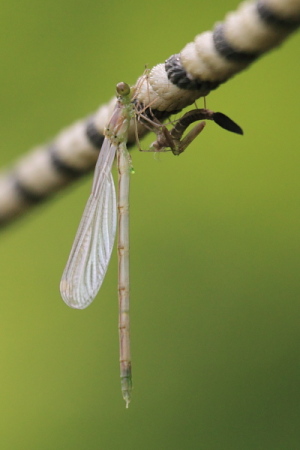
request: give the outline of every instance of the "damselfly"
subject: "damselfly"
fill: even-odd
[[[117,102],[113,113],[105,132],[105,137],[95,169],[92,191],[82,217],[60,285],[60,289],[63,300],[72,308],[85,309],[93,300],[101,287],[110,259],[116,233],[117,217],[117,206],[118,210],[119,238],[118,243],[119,267],[119,282],[118,286],[119,298],[119,328],[120,350],[120,367],[122,392],[127,408],[130,401],[132,388],[129,325],[129,188],[131,161],[126,145],[127,138],[130,122],[134,115],[134,109],[130,87],[125,83],[118,83],[117,88]],[[119,177],[118,201],[116,204],[116,195],[111,170],[116,155]]]
[[[170,131],[158,121],[150,119],[143,109],[138,109],[134,102],[134,97],[129,86],[125,83],[118,83],[117,88],[117,102],[109,123],[105,131],[105,137],[95,169],[92,191],[82,217],[67,264],[62,276],[60,287],[62,298],[72,308],[83,309],[91,303],[99,291],[105,275],[112,252],[118,218],[118,246],[119,268],[118,283],[119,315],[120,372],[122,393],[127,408],[131,399],[132,384],[131,365],[129,307],[129,190],[130,174],[133,170],[129,153],[126,146],[131,119],[141,121],[157,134],[157,139],[152,145],[150,151],[164,151],[169,147],[176,156],[183,152],[186,147],[204,129],[204,121],[195,126],[181,142],[181,137],[189,125],[197,120],[206,119],[213,120],[224,128],[242,134],[241,128],[232,121],[227,116],[204,109],[190,111],[180,118]],[[111,170],[115,156],[117,157],[118,175],[118,198],[117,202]]]

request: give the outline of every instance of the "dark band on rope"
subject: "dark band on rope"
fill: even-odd
[[[281,17],[269,8],[262,0],[258,0],[256,7],[259,15],[262,21],[271,26],[278,29],[283,30],[290,31],[292,32],[300,26],[300,17],[296,18],[288,17]]]
[[[64,161],[60,159],[59,153],[54,144],[53,144],[48,147],[48,151],[50,158],[51,164],[55,171],[64,176],[70,178],[76,178],[81,176],[89,171],[89,169],[81,169],[77,167],[71,166]]]
[[[11,176],[15,190],[22,199],[25,202],[29,204],[36,204],[42,201],[47,197],[49,196],[49,193],[41,194],[38,193],[33,191],[21,183],[16,174],[12,174]]]
[[[226,80],[222,79],[213,82],[197,79],[192,79],[181,64],[180,57],[180,53],[172,56],[165,62],[165,69],[169,80],[179,88],[189,90],[195,90],[199,91],[200,95],[207,95],[211,90],[215,89]],[[213,40],[215,48],[219,55],[229,61],[242,64],[246,66],[254,62],[257,58],[261,56],[261,52],[256,52],[242,51],[238,49],[227,40],[224,33],[225,28],[223,23],[220,23],[215,26],[213,33]],[[256,6],[257,12],[262,21],[266,24],[282,31],[291,32],[300,27],[300,17],[282,17],[268,7],[263,0],[258,0]]]
[[[215,82],[206,81],[198,79],[191,79],[183,67],[180,60],[180,54],[173,55],[165,61],[165,69],[169,80],[180,89],[191,90],[195,90],[199,91],[199,95],[205,96],[212,90],[217,88],[221,83],[222,81]]]
[[[0,215],[0,226],[3,230],[10,222],[14,221],[17,217],[22,215],[27,208],[37,205],[46,199],[49,198],[49,194],[39,194],[26,187],[22,184],[18,178],[16,173],[11,173],[9,177],[9,182],[12,183],[12,187],[15,192],[19,197],[22,203],[21,207],[14,210],[8,214],[4,212],[4,214]]]
[[[104,136],[98,131],[94,123],[92,118],[90,118],[87,123],[86,126],[86,135],[88,138],[91,144],[97,149],[101,149],[104,140]]]
[[[256,60],[260,55],[262,53],[256,52],[246,52],[240,51],[236,49],[226,40],[224,32],[224,25],[225,24],[221,23],[216,25],[213,32],[213,40],[215,47],[217,51],[221,56],[229,61],[233,61],[239,63],[249,64]]]

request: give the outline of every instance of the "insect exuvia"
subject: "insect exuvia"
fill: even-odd
[[[170,131],[159,122],[151,119],[141,111],[139,113],[134,103],[134,94],[127,83],[118,83],[116,88],[117,94],[117,102],[111,118],[105,131],[105,137],[95,169],[92,190],[83,214],[60,285],[60,289],[63,300],[71,307],[79,309],[84,309],[92,302],[101,287],[110,259],[115,237],[118,221],[118,255],[119,259],[118,270],[119,324],[120,370],[122,394],[127,408],[131,399],[132,384],[130,338],[129,303],[129,194],[130,174],[132,170],[131,159],[126,146],[131,119],[142,121],[149,128],[157,134],[157,139],[152,145],[149,151],[164,151],[169,147],[175,156],[181,154],[186,148],[204,128],[205,122],[198,123],[181,141],[184,132],[191,123],[204,119],[213,120],[222,127],[235,133],[242,134],[241,128],[225,115],[221,113],[215,113],[206,109],[196,109],[188,112],[175,122],[175,126]],[[117,201],[111,170],[116,155],[117,160],[118,174],[118,196]]]

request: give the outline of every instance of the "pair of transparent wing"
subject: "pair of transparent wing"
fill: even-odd
[[[111,170],[117,148],[108,138],[105,138],[99,156],[95,169],[92,191],[86,206],[75,238],[67,264],[62,276],[60,287],[61,296],[68,306],[79,309],[84,309],[93,301],[99,290],[105,276],[115,239],[117,218],[116,197],[114,184],[111,172]]]

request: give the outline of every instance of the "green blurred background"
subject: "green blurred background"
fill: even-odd
[[[0,377],[0,448],[7,450],[77,450],[128,449],[281,450],[300,449],[300,435],[299,268],[300,133],[299,118],[300,35],[295,35],[283,45],[207,97],[207,107],[226,113],[244,127],[245,137],[229,134],[210,122],[201,137],[178,159],[168,153],[156,158],[150,153],[132,152],[136,174],[132,178],[131,203],[131,254],[132,342],[134,389],[132,403],[127,411],[120,392],[118,359],[117,300],[117,258],[114,252],[104,284],[95,302],[85,311],[70,310],[59,297],[59,282],[91,185],[91,177],[80,182],[2,233],[0,243],[1,302]],[[96,1],[11,0],[0,2],[1,165],[8,165],[28,149],[51,138],[63,127],[88,114],[112,96],[116,82],[134,83],[146,64],[150,67],[182,49],[197,34],[208,29],[239,3],[235,0],[142,2]],[[144,148],[153,140],[153,136],[142,143]]]

